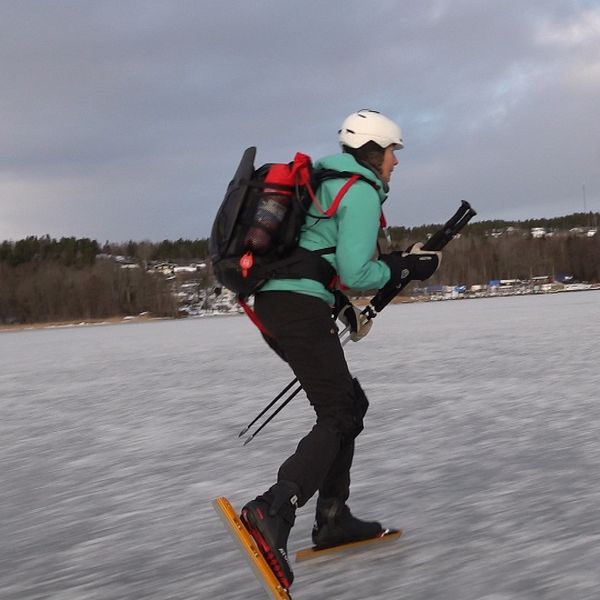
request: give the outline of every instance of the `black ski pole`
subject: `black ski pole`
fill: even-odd
[[[463,200],[460,207],[450,219],[423,244],[423,249],[431,251],[440,251],[455,237],[477,213],[468,202]],[[370,321],[386,306],[411,282],[409,280],[397,286],[390,282],[380,290],[371,300],[369,304],[362,312]]]
[[[298,382],[298,378],[296,378],[290,382],[252,421],[239,433],[238,437],[241,437],[278,401],[294,384]]]
[[[460,232],[477,213],[468,202],[463,200],[460,206],[451,218],[423,244],[423,249],[433,251],[440,251]],[[361,312],[365,317],[367,322],[371,320],[401,292],[411,281],[407,280],[403,284],[395,285],[389,283],[376,294]],[[248,444],[303,388],[300,384],[292,393],[261,425],[253,434],[246,439],[244,445]],[[291,382],[285,388],[239,435],[239,438],[286,393],[297,381],[297,377]],[[349,335],[343,340],[342,346],[350,339]],[[348,330],[348,326],[340,334],[341,338]]]
[[[300,384],[282,404],[260,425],[252,435],[248,436],[243,445],[247,445],[284,407],[302,390],[302,386]],[[292,382],[292,386],[297,380],[297,379]]]
[[[244,443],[244,445],[248,444],[273,418],[284,407],[302,390],[302,386],[300,384],[282,403],[271,415],[267,417],[254,433],[248,437]],[[238,437],[240,437],[249,430],[251,426],[275,404],[293,385],[299,381],[296,377],[294,380],[289,383],[275,399],[270,402],[268,406],[264,408],[258,416],[245,428],[240,433]],[[349,332],[350,327],[348,326],[340,332],[339,336],[341,339],[343,335]],[[341,345],[345,346],[350,339],[350,335],[341,340]]]
[[[239,432],[238,437],[242,437],[262,416],[282,398],[285,393],[289,391],[292,386],[298,382],[298,378],[294,378],[260,413],[244,428]],[[340,339],[347,333],[349,332],[350,327],[348,324],[339,334]],[[284,405],[288,403],[298,392],[299,390],[292,392],[292,396],[284,401]],[[344,346],[350,338],[348,335],[342,342],[342,346]]]
[[[288,392],[293,385],[299,381],[295,378],[262,410],[245,428],[242,429],[238,435],[238,437],[242,437],[261,417],[283,397],[286,392]],[[349,331],[349,325],[339,333],[340,338]],[[342,345],[345,345],[349,338],[346,338],[342,343]],[[286,399],[283,403],[288,403],[290,399]],[[296,392],[292,395],[294,395],[298,392]]]

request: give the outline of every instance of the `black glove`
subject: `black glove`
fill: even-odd
[[[390,281],[397,286],[401,285],[411,280],[417,280],[422,281],[431,277],[438,268],[441,263],[441,252],[429,251],[422,250],[422,243],[416,243],[406,252],[394,252],[380,256],[380,260],[387,264],[390,269],[391,273]]]

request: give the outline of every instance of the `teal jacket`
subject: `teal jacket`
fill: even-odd
[[[312,206],[300,234],[299,245],[309,250],[316,250],[332,247],[336,248],[335,253],[323,256],[335,269],[343,285],[357,290],[379,289],[385,285],[390,278],[390,270],[386,264],[376,259],[378,233],[380,226],[381,205],[386,197],[383,184],[373,171],[361,165],[350,154],[342,153],[321,159],[315,163],[315,167],[357,173],[367,178],[378,186],[377,190],[366,181],[358,180],[347,191],[333,217],[328,219],[315,219],[310,215],[320,215],[316,207]],[[310,279],[271,279],[259,291],[290,291],[320,298],[332,305],[335,297],[321,283]],[[325,180],[319,188],[317,194],[320,205],[325,210],[330,207],[339,189],[346,183],[347,179],[338,178]]]

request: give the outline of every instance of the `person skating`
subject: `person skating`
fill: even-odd
[[[368,401],[357,379],[350,374],[336,328],[336,295],[319,281],[304,279],[270,279],[255,295],[254,310],[268,333],[267,342],[292,368],[316,413],[316,424],[279,468],[276,483],[242,508],[241,517],[283,586],[288,590],[294,578],[287,554],[287,542],[297,511],[318,491],[315,520],[312,536],[315,545],[322,548],[374,537],[382,531],[381,523],[357,519],[347,506],[350,490],[350,474],[356,437],[362,430]],[[359,174],[363,177],[348,189],[332,219],[322,219],[315,208],[311,209],[301,232],[299,245],[307,250],[336,249],[324,257],[334,268],[342,285],[357,290],[379,289],[389,282],[399,283],[408,279],[425,280],[435,272],[441,260],[440,252],[424,252],[418,243],[408,252],[394,252],[377,257],[377,238],[382,216],[381,206],[387,196],[391,175],[398,161],[394,152],[405,147],[398,124],[376,111],[362,110],[347,116],[338,133],[342,152],[317,161],[314,167]],[[326,179],[317,190],[318,200],[323,208],[329,207],[346,178]],[[354,323],[354,340],[366,333],[351,304],[345,301],[341,318]]]

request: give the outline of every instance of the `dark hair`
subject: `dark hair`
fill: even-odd
[[[351,154],[358,162],[364,164],[380,175],[385,151],[386,150],[373,141],[370,141],[358,148],[351,148],[345,145],[343,147],[344,152]]]

